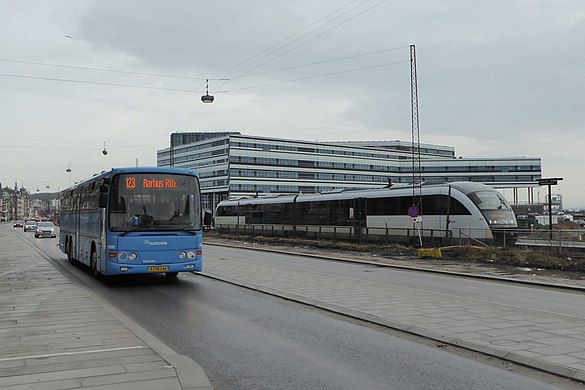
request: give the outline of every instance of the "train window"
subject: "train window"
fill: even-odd
[[[471,215],[470,211],[460,202],[456,199],[452,197],[449,205],[449,199],[447,195],[433,195],[429,196],[423,196],[422,209],[422,215],[446,215],[448,210],[450,215]]]
[[[367,210],[367,215],[407,215],[408,209],[412,204],[413,200],[411,196],[405,196],[401,197],[375,198],[368,199]],[[421,215],[446,215],[447,211],[448,199],[447,195],[430,195],[422,197]],[[451,215],[471,215],[470,211],[460,202],[457,199],[451,198],[451,202],[449,209]]]
[[[282,212],[283,204],[266,204],[263,208],[262,219],[262,223],[272,224],[277,223],[275,224],[284,223],[283,218]]]
[[[217,209],[217,215],[220,216],[237,216],[237,207],[235,206],[223,206]]]
[[[350,215],[350,200],[337,200],[330,203],[330,211],[328,220],[328,224],[337,225],[347,225],[351,224]]]
[[[510,209],[512,208],[503,197],[502,195],[495,191],[477,191],[468,195],[471,200],[477,205],[480,210]]]
[[[367,215],[407,215],[408,208],[412,205],[412,197],[408,196],[401,197],[373,198],[367,200]]]
[[[451,198],[450,211],[450,215],[471,215],[471,212],[458,200],[454,198]]]
[[[246,222],[247,221],[249,222],[247,223],[255,224],[259,224],[264,222],[264,217],[263,206],[261,205],[255,204],[257,205],[247,205],[245,209]]]

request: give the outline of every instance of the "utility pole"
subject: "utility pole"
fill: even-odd
[[[417,76],[416,63],[416,58],[415,45],[410,45],[411,82],[411,103],[412,125],[412,167],[413,201],[413,206],[417,207],[422,216],[422,181],[421,168],[420,145],[419,117],[418,108]]]
[[[422,181],[421,170],[420,147],[419,119],[418,106],[417,78],[415,45],[410,45],[411,82],[411,104],[412,126],[412,187],[412,206],[409,206],[408,213],[412,218],[413,226],[418,232],[420,246],[423,247],[422,235],[421,233],[423,226],[422,213]]]
[[[411,74],[411,100],[412,126],[412,162],[413,184],[413,204],[419,206],[421,202],[422,191],[421,190],[422,181],[421,172],[420,143],[419,118],[418,107],[417,77],[415,45],[410,45],[410,52]]]

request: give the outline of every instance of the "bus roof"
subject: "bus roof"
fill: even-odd
[[[130,173],[131,174],[146,173],[181,174],[185,175],[198,176],[198,172],[192,169],[171,167],[123,167],[121,168],[113,168],[108,171],[103,171],[98,174],[95,174],[90,178],[77,182],[72,186],[62,191],[63,192],[70,191],[89,182],[89,183],[100,180],[105,177],[111,177],[118,174]]]

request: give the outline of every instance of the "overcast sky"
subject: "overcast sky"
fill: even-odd
[[[156,165],[156,150],[168,147],[171,131],[237,131],[252,135],[323,141],[354,140],[411,140],[410,79],[409,45],[416,45],[421,142],[453,146],[458,157],[542,157],[543,177],[564,177],[555,189],[564,197],[564,207],[585,207],[585,140],[585,2],[581,0],[472,1],[322,0],[260,0],[166,1],[142,0],[89,1],[0,0],[0,183],[13,187],[15,180],[32,192],[63,189],[69,184],[111,167]],[[207,77],[214,104],[201,103]],[[537,195],[544,201],[545,187]]]

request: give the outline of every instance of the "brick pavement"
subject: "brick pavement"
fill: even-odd
[[[0,224],[0,388],[7,390],[28,389],[142,389],[213,389],[201,367],[189,358],[177,354],[128,318],[90,292],[76,286],[51,265],[43,256],[22,238],[22,231],[13,230],[12,225]]]

